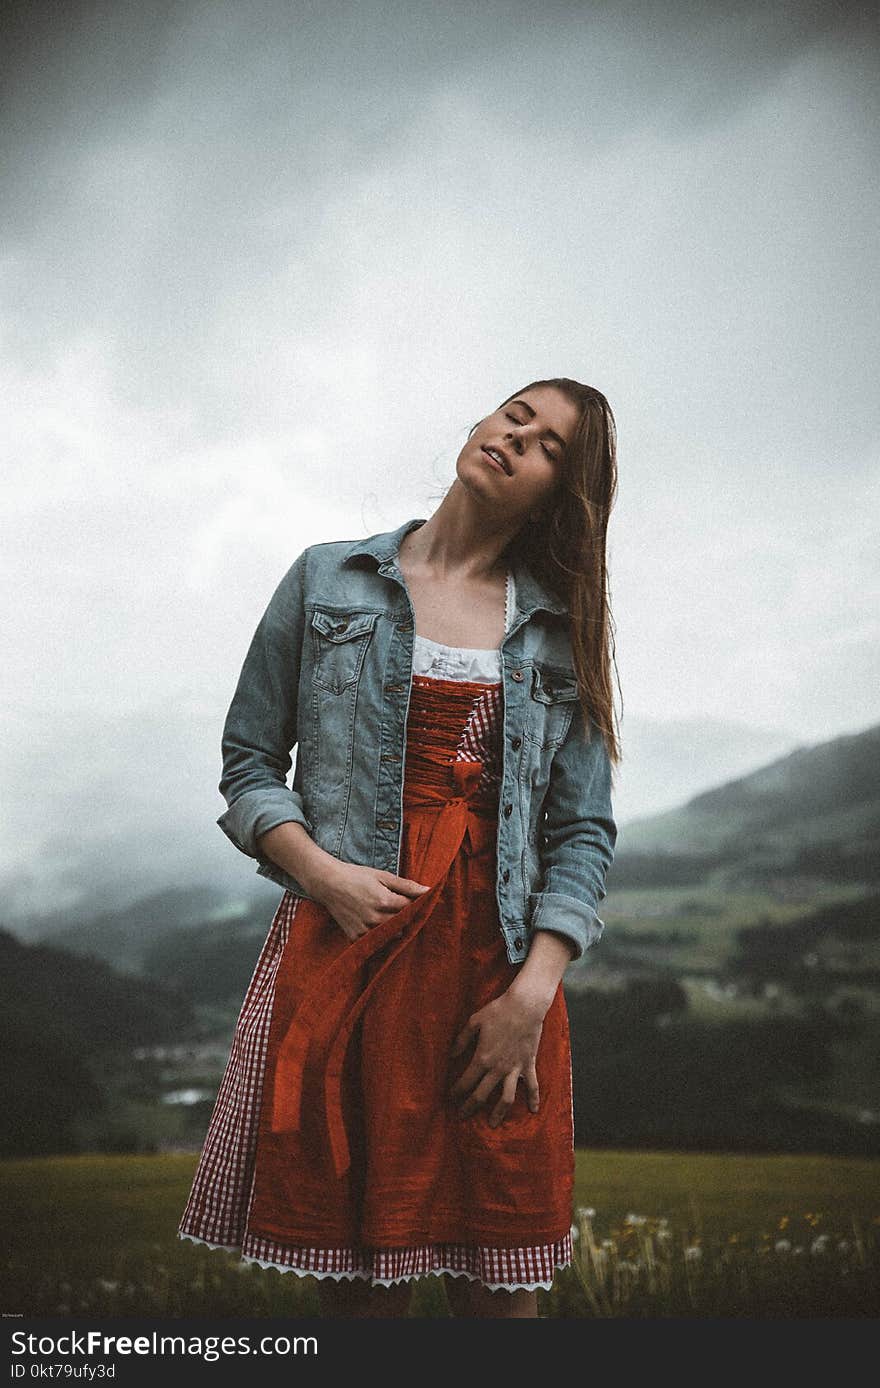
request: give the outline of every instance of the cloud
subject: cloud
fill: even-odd
[[[63,841],[72,802],[41,794],[66,736],[75,738],[111,820],[125,809],[130,759],[105,731],[118,717],[137,741],[139,721],[172,750],[220,723],[252,630],[279,577],[308,542],[372,533],[434,510],[471,424],[520,383],[544,374],[574,374],[606,392],[619,420],[621,484],[610,547],[627,712],[648,722],[678,714],[711,726],[746,721],[755,735],[815,741],[877,716],[871,658],[878,571],[869,523],[877,479],[876,318],[877,33],[874,9],[823,5],[477,4],[113,4],[21,5],[4,13],[0,384],[6,653],[0,676],[3,710],[39,748],[15,767],[15,796],[31,817],[12,813],[0,844],[0,864]],[[192,705],[215,713],[194,727],[184,713]],[[215,754],[200,740],[199,778]]]

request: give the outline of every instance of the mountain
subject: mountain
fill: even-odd
[[[877,883],[880,873],[880,724],[858,733],[841,736],[816,746],[800,748],[756,771],[695,796],[678,809],[632,821],[621,830],[609,887],[645,886],[653,882],[699,881],[713,870],[724,869],[726,882],[759,882],[769,875],[791,875],[828,881]]]
[[[124,1071],[128,1086],[141,1084],[129,1060],[134,1047],[189,1035],[195,1022],[191,1005],[179,990],[152,981],[120,976],[106,963],[42,945],[25,945],[7,931],[0,929],[0,968],[4,981],[0,1017],[4,1062],[0,1070],[0,1108],[4,1117],[0,1137],[0,1155],[78,1150],[77,1129],[108,1106],[107,1083],[118,1067]]]
[[[154,950],[158,941],[169,935],[181,936],[198,929],[207,930],[232,922],[243,931],[262,928],[264,935],[271,920],[272,904],[277,902],[281,890],[274,886],[253,896],[235,895],[212,886],[204,885],[165,890],[147,895],[120,909],[100,912],[92,918],[68,925],[66,912],[44,919],[42,942],[80,954],[90,954],[108,961],[121,972],[139,974],[145,972],[145,962]]]

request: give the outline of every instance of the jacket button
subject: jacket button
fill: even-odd
[[[512,674],[512,679],[517,682],[521,682],[524,678],[522,670],[515,670]]]
[[[509,803],[504,806],[504,815],[509,818],[512,813],[513,808],[512,804]]]
[[[521,936],[515,937],[513,942],[514,948],[518,950],[523,947],[523,941]]]
[[[518,750],[522,744],[522,739],[517,736],[512,739],[511,745],[514,750]]]
[[[334,629],[337,631],[342,632],[346,630],[349,624],[348,619],[344,619],[338,623]]]

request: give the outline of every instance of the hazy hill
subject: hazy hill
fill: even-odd
[[[117,1057],[126,1057],[133,1047],[187,1034],[194,1022],[190,1003],[178,990],[150,981],[120,976],[104,962],[42,945],[25,945],[0,928],[0,969],[4,982],[0,1012],[4,1065],[0,1067],[1,1153],[75,1150],[72,1125],[99,1111],[105,1104],[104,1082]]]
[[[158,941],[170,934],[180,936],[198,928],[207,932],[233,922],[245,933],[251,928],[267,932],[272,914],[272,900],[280,897],[280,889],[273,888],[266,901],[261,892],[257,899],[238,896],[211,886],[194,886],[165,890],[145,897],[124,908],[101,912],[90,919],[69,925],[64,914],[47,921],[41,941],[81,954],[91,953],[110,962],[121,972],[140,973],[145,972],[145,961],[154,953]]]
[[[842,736],[814,747],[801,748],[748,775],[693,797],[679,809],[629,822],[621,832],[609,887],[700,880],[714,869],[725,868],[726,881],[757,881],[769,874],[791,874],[825,880],[872,883],[880,880],[880,733],[879,724],[859,733]]]

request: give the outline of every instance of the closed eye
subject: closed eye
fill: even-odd
[[[545,444],[542,445],[543,450],[548,458],[552,461],[557,462],[561,461],[561,454],[555,452]],[[522,426],[526,422],[518,419],[510,413],[506,413],[505,417],[518,425]]]

